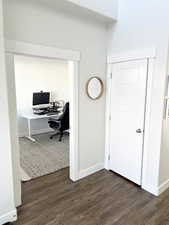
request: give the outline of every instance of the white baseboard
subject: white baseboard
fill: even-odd
[[[80,171],[78,177],[78,179],[81,179],[88,176],[101,170],[104,169],[104,163],[101,163],[97,164],[93,166],[86,169]]]
[[[49,128],[44,128],[46,129],[32,130],[31,133],[33,135],[41,134],[46,133],[53,132],[55,131]],[[28,136],[28,133],[26,132],[22,132],[24,133],[19,133],[19,137],[23,137]]]
[[[164,182],[158,187],[149,187],[151,186],[142,187],[143,189],[152,194],[156,196],[158,196],[163,193],[163,192],[169,188],[169,179]]]
[[[169,188],[169,179],[167,180],[160,185],[158,189],[158,195],[159,195]]]
[[[1,216],[0,217],[0,225],[10,222],[13,222],[17,220],[17,214],[16,209],[13,210]]]
[[[144,186],[146,187],[142,186],[142,189],[156,196],[160,195],[158,193],[158,187],[148,186]]]

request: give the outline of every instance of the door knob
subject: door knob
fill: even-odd
[[[137,129],[136,132],[137,133],[142,133],[142,130],[141,129]]]

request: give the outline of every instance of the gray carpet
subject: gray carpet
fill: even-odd
[[[20,154],[21,166],[23,170],[27,173],[30,178],[34,178],[49,174],[54,172],[58,170],[69,166],[69,137],[68,135],[64,135],[63,140],[62,142],[58,142],[58,137],[49,140],[50,134],[40,134],[42,135],[37,135],[33,137],[37,140],[36,141],[35,143],[25,138],[21,138],[19,139],[20,149]]]

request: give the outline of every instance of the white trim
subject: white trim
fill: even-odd
[[[105,120],[106,118],[105,129],[105,136],[106,134],[105,139],[105,169],[109,170],[109,161],[110,145],[110,125],[109,127],[110,120],[110,116],[111,100],[111,64],[108,64],[107,72],[106,87],[106,116]]]
[[[156,196],[160,196],[160,194],[161,194],[169,188],[169,179],[164,182],[159,186],[158,187],[150,186],[147,185],[145,189],[143,186],[143,189],[147,191]]]
[[[59,59],[76,61],[80,61],[80,52],[71,50],[61,49],[54,47],[47,46],[35,44],[24,42],[20,42],[12,40],[6,40],[5,43],[6,53],[10,53],[17,54],[25,55],[36,56],[46,58],[52,58]]]
[[[76,51],[58,49],[53,47],[49,47],[41,45],[31,44],[23,42],[11,41],[7,40],[9,41],[6,41],[6,54],[10,53],[11,55],[18,54],[30,56],[34,56],[52,58],[65,60],[69,61],[69,68],[71,71],[70,75],[71,79],[71,94],[70,103],[71,101],[70,108],[70,129],[72,129],[70,133],[70,178],[75,182],[78,178],[78,158],[79,160],[78,153],[78,116],[79,112],[78,107],[78,87],[79,73],[78,66],[80,58],[80,52]],[[11,68],[15,66],[11,63],[11,64],[7,66],[10,66]],[[10,76],[15,76],[13,71]],[[16,98],[15,94],[14,96],[13,94],[14,98]]]
[[[158,196],[162,193],[169,188],[169,179],[167,180],[160,185],[158,189]]]
[[[142,186],[142,189],[152,194],[152,195],[159,196],[158,191],[158,187],[150,186],[152,185],[147,185],[145,190]]]
[[[141,185],[143,189],[151,193],[157,195],[155,194],[157,191],[157,187],[151,187],[151,189],[146,179],[148,163],[149,142],[150,136],[151,135],[150,130],[150,125],[151,111],[152,93],[153,77],[154,59],[149,59],[148,62],[148,73],[147,88],[146,105],[145,121],[144,136],[143,156],[142,167],[142,180]]]
[[[8,103],[12,98],[12,100],[9,105],[9,112],[10,128],[10,132],[12,147],[11,145],[12,158],[13,164],[12,162],[13,170],[14,190],[14,194],[16,206],[17,207],[21,205],[21,187],[20,178],[18,174],[20,173],[20,155],[18,138],[17,121],[16,119],[17,117],[16,95],[15,78],[13,75],[15,70],[14,67],[14,58],[13,54],[6,53],[8,54],[4,55],[6,56],[6,68],[7,84],[8,92]]]
[[[147,58],[152,58],[156,57],[156,48],[146,48],[148,49],[137,50],[129,52],[128,52],[121,54],[117,54],[108,56],[107,60],[108,62],[108,64],[115,63],[123,62],[128,61],[135,60],[139,60]]]
[[[78,145],[79,135],[78,137],[79,131],[78,126],[79,118],[78,97],[79,84],[78,81],[79,80],[78,75],[79,74],[78,67],[78,62],[75,62],[69,61],[69,71],[71,71],[70,77],[71,89],[72,90],[70,98],[70,102],[74,103],[72,104],[70,104],[70,121],[74,121],[72,122],[74,123],[70,124],[70,161],[70,177],[73,181],[77,181],[78,179],[78,171],[79,167],[78,163],[79,163]],[[74,77],[74,79],[71,78]]]
[[[85,177],[93,174],[103,169],[104,169],[104,163],[99,163],[95,165],[86,169],[80,171],[79,174],[78,178],[81,179]]]
[[[17,219],[17,215],[16,210],[13,210],[9,212],[0,217],[0,224],[3,224],[16,221]]]
[[[153,71],[155,55],[155,50],[151,49],[153,50],[142,51],[138,54],[137,55],[133,54],[133,57],[131,53],[130,55],[124,54],[116,58],[117,57],[109,57],[108,61],[109,61],[108,65],[107,86],[108,89],[106,95],[106,136],[105,157],[105,169],[109,170],[109,160],[108,158],[110,150],[109,135],[109,131],[110,127],[109,122],[109,118],[111,107],[111,86],[109,81],[110,81],[111,66],[113,63],[126,62],[126,61],[142,59],[141,56],[148,60],[149,63],[148,68],[148,74],[146,104],[145,122],[144,143],[143,156],[142,177],[141,188],[155,195],[158,195],[157,186],[155,187],[150,187],[146,179],[147,167],[147,158],[149,147],[149,138],[151,134],[149,129],[150,125],[151,103],[152,83],[153,77]],[[149,56],[151,58],[146,58]]]

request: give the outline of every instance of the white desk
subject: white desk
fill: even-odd
[[[44,119],[49,118],[53,118],[58,119],[62,113],[58,113],[53,115],[46,115],[48,114],[40,115],[35,114],[32,112],[28,113],[25,113],[21,115],[21,117],[27,120],[28,130],[28,136],[26,136],[28,139],[34,142],[37,141],[32,137],[31,132],[31,121],[34,120]]]

